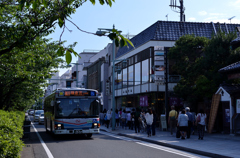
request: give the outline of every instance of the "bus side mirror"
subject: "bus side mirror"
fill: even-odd
[[[62,101],[57,101],[57,104],[60,104],[61,102]]]

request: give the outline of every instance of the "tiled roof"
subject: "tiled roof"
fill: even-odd
[[[230,72],[240,69],[240,61],[235,63],[234,63],[225,67],[222,68],[218,71],[223,73],[226,72]]]
[[[240,85],[235,85],[225,84],[221,84],[220,87],[221,87],[225,90],[230,94],[239,93],[240,91]]]
[[[130,39],[136,48],[151,40],[164,41],[174,41],[178,40],[181,36],[189,34],[193,34],[197,36],[201,36],[209,38],[216,32],[220,29],[224,32],[235,32],[237,26],[240,26],[240,24],[235,24],[215,23],[209,23],[189,22],[182,22],[162,21],[157,21],[157,22],[147,28],[137,35]],[[116,55],[116,59],[117,58],[125,54],[134,49],[134,48],[130,46],[128,47],[123,47],[119,49]]]

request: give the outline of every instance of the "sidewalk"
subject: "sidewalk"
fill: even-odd
[[[156,134],[155,136],[147,137],[146,131],[145,133],[135,133],[135,130],[122,129],[121,127],[117,127],[113,132],[109,126],[108,130],[105,126],[101,126],[100,128],[103,132],[104,131],[136,139],[149,142],[160,145],[177,149],[184,151],[190,152],[201,155],[211,157],[222,158],[233,157],[235,158],[240,157],[240,137],[238,136],[231,135],[227,134],[211,134],[205,133],[204,139],[202,140],[198,140],[198,136],[197,134],[193,135],[192,134],[190,139],[183,140],[179,138],[176,138],[175,132],[172,136],[169,131],[162,131],[161,132],[159,128],[156,128]]]

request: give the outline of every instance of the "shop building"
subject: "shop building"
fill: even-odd
[[[182,22],[158,21],[152,25],[131,39],[131,42],[134,44],[134,48],[130,46],[128,47],[119,48],[116,57],[115,84],[116,108],[124,108],[129,109],[138,107],[142,109],[145,109],[150,107],[156,111],[158,116],[166,113],[171,105],[180,106],[184,106],[181,101],[174,101],[175,100],[179,100],[179,98],[175,98],[172,92],[174,87],[181,78],[178,74],[173,74],[171,70],[173,63],[165,58],[169,48],[174,46],[176,40],[178,40],[182,35],[193,34],[197,36],[202,36],[210,38],[220,30],[227,33],[234,32],[236,28],[240,24],[212,23]],[[167,77],[168,84],[165,83]],[[171,103],[170,100],[173,100]]]

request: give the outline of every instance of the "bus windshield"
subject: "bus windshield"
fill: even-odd
[[[99,114],[99,108],[98,104],[97,99],[91,98],[83,98],[81,99],[77,98],[78,99],[72,98],[68,98],[64,99],[60,98],[55,101],[57,101],[56,114],[55,116],[58,117],[88,117],[95,116]]]

